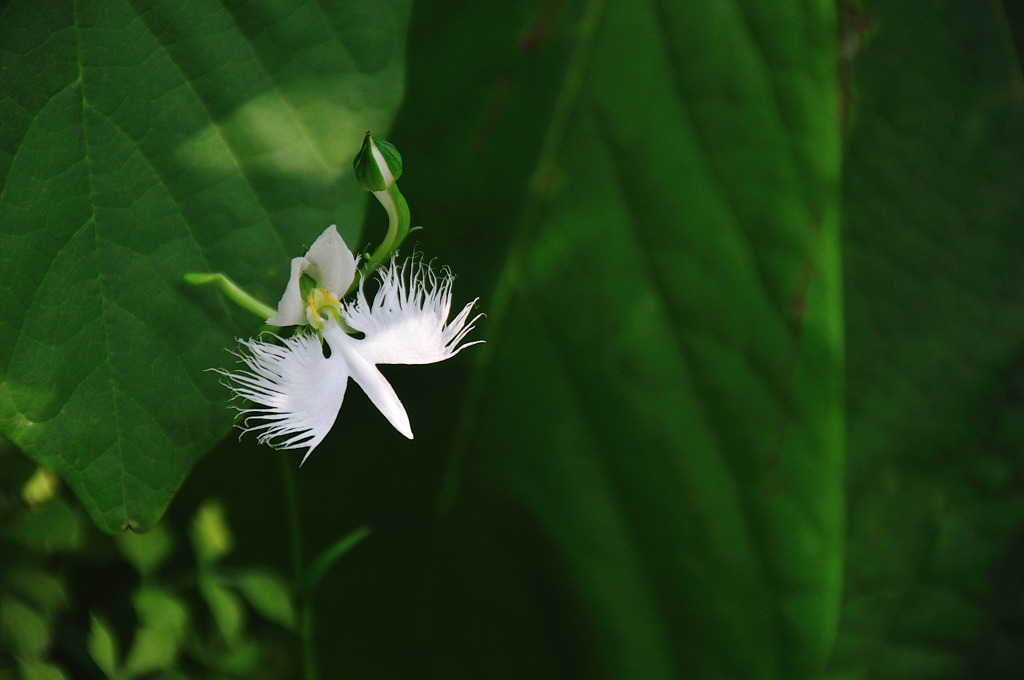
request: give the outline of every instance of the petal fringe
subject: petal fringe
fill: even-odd
[[[246,368],[235,372],[216,370],[225,378],[223,382],[236,396],[253,402],[254,406],[240,410],[241,418],[239,426],[244,432],[256,432],[259,442],[281,449],[306,449],[302,463],[333,427],[343,401],[350,371],[344,356],[338,352],[325,359],[319,336],[311,333],[300,333],[290,338],[270,342],[258,339],[241,341],[241,348],[236,353]]]
[[[372,301],[368,301],[362,282],[354,300],[343,308],[342,315],[349,326],[365,335],[359,343],[358,353],[371,364],[429,364],[449,359],[465,348],[482,341],[460,344],[482,315],[470,316],[477,300],[468,303],[450,323],[452,276],[446,269],[438,277],[422,259],[412,257],[399,266],[393,257],[389,265],[378,272],[380,288]]]

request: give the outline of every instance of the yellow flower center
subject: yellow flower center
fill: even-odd
[[[328,314],[333,314],[335,320],[339,320],[339,314],[341,307],[341,302],[332,294],[324,288],[314,288],[309,294],[306,299],[306,317],[309,324],[322,331],[324,325],[324,316]]]

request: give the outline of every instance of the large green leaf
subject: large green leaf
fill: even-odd
[[[451,210],[506,203],[526,153],[536,168],[512,239],[485,212],[464,220],[473,255],[486,262],[496,253],[485,242],[512,243],[493,295],[485,296],[487,345],[479,349],[465,432],[446,481],[446,520],[428,608],[435,674],[442,677],[812,678],[825,666],[837,621],[842,539],[842,343],[838,239],[839,115],[834,10],[831,2],[639,3],[613,0],[588,3],[581,17],[535,2],[530,10],[475,9],[454,36],[469,44],[483,31],[495,57],[441,65],[432,75],[433,96],[447,102],[440,74],[484,93],[449,115],[476,119],[439,145],[446,172],[433,196],[450,197]],[[551,34],[555,42],[574,34],[573,52],[528,57]]]
[[[226,432],[230,422],[225,391],[205,368],[224,364],[234,334],[250,334],[260,322],[230,309],[213,290],[190,290],[180,281],[186,271],[222,270],[274,302],[290,258],[332,221],[355,245],[366,200],[351,176],[350,161],[365,131],[387,125],[402,93],[406,1],[205,2],[90,0],[75,2],[11,1],[0,13],[0,320],[0,432],[38,462],[55,469],[72,487],[104,530],[145,529],[156,521],[195,460]]]
[[[1019,68],[1002,10],[997,3],[921,2],[865,2],[859,24],[871,27],[865,45],[852,64],[851,118],[844,187],[849,366],[849,551],[843,621],[832,668],[835,678],[919,679],[1023,677],[1024,547],[1024,401],[1024,203],[1024,105]]]

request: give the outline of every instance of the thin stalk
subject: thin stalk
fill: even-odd
[[[345,295],[352,293],[356,288],[360,280],[364,280],[374,271],[381,266],[402,243],[411,230],[411,217],[408,205],[406,200],[399,190],[396,182],[384,190],[371,192],[385,210],[389,219],[388,229],[383,240],[373,253],[369,255],[362,269],[362,276],[355,279]]]
[[[276,310],[263,303],[243,289],[237,284],[223,274],[219,273],[188,273],[184,275],[185,282],[194,285],[214,284],[231,300],[240,306],[265,320],[272,317],[276,314]]]
[[[290,536],[293,579],[293,585],[298,613],[298,630],[301,640],[304,674],[305,680],[317,680],[318,676],[314,643],[314,616],[310,594],[310,589],[305,586],[305,578],[302,537],[295,477],[287,456],[278,455],[284,481],[285,502]]]

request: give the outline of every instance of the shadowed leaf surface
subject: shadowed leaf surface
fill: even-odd
[[[873,27],[852,68],[851,116],[844,184],[848,352],[849,462],[849,545],[843,620],[829,677],[847,679],[1009,678],[1024,675],[1021,558],[1024,547],[1024,481],[1021,452],[1024,448],[1024,239],[1021,191],[1024,181],[1024,111],[1019,68],[1005,19],[998,3],[871,3],[863,9]]]
[[[444,100],[441,72],[455,83],[473,83],[484,93],[457,111],[471,120],[437,147],[446,151],[433,196],[459,195],[448,209],[505,202],[511,184],[526,208],[466,230],[474,259],[495,259],[500,273],[493,295],[484,295],[488,344],[480,348],[461,440],[444,484],[445,517],[428,612],[434,672],[440,677],[811,678],[826,664],[838,611],[841,532],[842,380],[838,234],[839,113],[832,4],[808,2],[772,9],[760,3],[701,4],[597,2],[575,11],[542,3],[490,25],[515,27],[493,38],[495,64],[437,65],[432,95]],[[473,36],[498,11],[477,9],[451,34]],[[488,160],[519,144],[511,169]],[[485,241],[511,244],[499,251]]]

